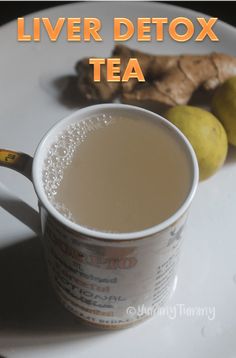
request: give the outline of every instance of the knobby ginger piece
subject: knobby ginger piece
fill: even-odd
[[[78,62],[76,68],[78,75],[78,87],[80,92],[86,99],[94,101],[110,101],[116,97],[120,97],[124,100],[139,101],[155,101],[161,104],[172,106],[178,104],[187,104],[195,91],[199,88],[203,87],[207,91],[213,90],[226,80],[236,74],[236,58],[230,55],[219,53],[214,53],[202,55],[181,55],[177,56],[165,55],[154,55],[131,49],[123,45],[116,45],[111,56],[121,58],[121,76],[130,58],[137,58],[145,78],[146,83],[140,83],[136,79],[132,79],[127,82],[107,82],[106,77],[106,65],[101,66],[101,82],[93,82],[93,66],[88,65],[88,58]]]
[[[81,96],[85,99],[89,101],[105,101],[112,100],[117,93],[120,87],[120,82],[108,82],[106,79],[106,66],[101,66],[101,82],[94,82],[93,75],[94,77],[93,71],[93,67],[89,63],[89,59],[87,58],[80,61],[76,64],[76,71],[78,75],[78,89]]]

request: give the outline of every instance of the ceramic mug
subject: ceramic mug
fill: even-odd
[[[42,239],[48,269],[52,284],[59,299],[65,307],[78,317],[90,324],[104,328],[120,328],[140,321],[150,316],[147,311],[153,308],[158,308],[167,301],[174,289],[178,259],[182,241],[182,234],[190,205],[195,194],[198,182],[198,166],[195,154],[190,144],[183,134],[174,126],[166,120],[158,115],[141,108],[122,104],[100,104],[79,110],[61,121],[52,127],[43,138],[37,148],[33,158],[26,154],[8,150],[0,149],[0,165],[19,171],[31,180],[34,186],[38,199]],[[159,121],[170,129],[173,133],[184,146],[186,152],[190,159],[192,177],[191,188],[186,199],[178,210],[169,218],[160,224],[142,231],[129,233],[106,233],[93,230],[83,227],[69,220],[56,210],[49,200],[44,190],[42,175],[42,169],[49,149],[56,137],[68,125],[105,112],[134,117],[141,114],[143,118]],[[147,308],[140,312],[140,307]]]

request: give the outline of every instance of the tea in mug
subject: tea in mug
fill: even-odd
[[[105,232],[122,233],[140,231],[158,224],[167,219],[177,211],[183,203],[190,190],[192,175],[189,156],[185,150],[184,145],[168,126],[164,125],[162,122],[140,117],[136,118],[104,113],[69,125],[64,130],[57,138],[49,150],[43,172],[44,188],[49,199],[56,209],[71,221],[88,228]]]

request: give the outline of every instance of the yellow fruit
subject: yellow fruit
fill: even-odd
[[[212,104],[212,110],[214,114],[218,117],[224,126],[227,133],[229,143],[230,143],[236,146],[236,77],[232,77],[216,90],[216,92],[213,97]]]
[[[220,121],[212,114],[205,110],[196,107],[184,105],[179,105],[168,110],[165,115],[166,118],[181,130],[184,135],[188,138],[194,149],[198,160],[200,176],[200,180],[204,180],[212,175],[221,167],[225,160],[227,153],[228,145],[226,133]]]

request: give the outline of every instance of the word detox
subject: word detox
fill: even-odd
[[[137,18],[135,22],[127,18],[113,18],[113,41],[118,41],[123,42],[133,38],[140,42],[157,41],[163,41],[168,36],[173,40],[179,42],[185,42],[191,39],[198,42],[208,38],[212,41],[220,41],[212,28],[217,21],[217,18],[209,18],[197,17],[195,22],[188,18],[184,17],[178,17],[171,20],[165,17]],[[52,23],[50,19],[46,17],[41,18],[35,17],[29,26],[30,31],[26,31],[24,18],[17,18],[17,29],[18,41],[25,42],[40,42],[45,35],[53,42],[57,41],[59,37],[64,36],[67,41],[72,42],[80,42],[101,41],[103,40],[101,32],[102,26],[101,19],[92,17],[86,18],[67,18],[61,17]],[[145,81],[143,74],[137,59],[130,59],[123,76],[119,76],[120,71],[119,69],[120,61],[116,59],[108,59],[100,58],[98,59],[90,59],[90,64],[94,66],[94,81],[100,81],[100,66],[106,63],[107,67],[107,80],[112,82],[117,81],[127,81],[131,78],[135,78],[139,81]]]

